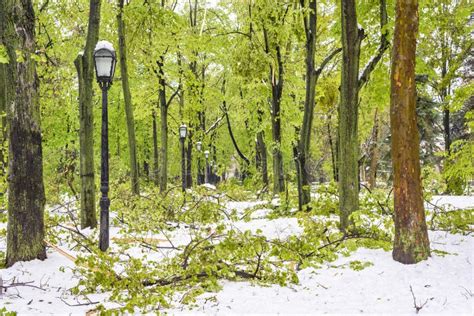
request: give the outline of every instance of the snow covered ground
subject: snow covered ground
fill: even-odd
[[[416,314],[411,288],[415,296],[417,306],[423,305],[420,314],[473,315],[473,276],[472,263],[474,263],[474,237],[437,232],[429,232],[433,249],[449,252],[449,255],[442,256],[435,254],[428,260],[415,265],[403,265],[392,260],[391,253],[380,250],[360,249],[350,257],[343,257],[318,270],[307,268],[298,273],[300,284],[292,287],[282,287],[275,285],[268,287],[255,286],[248,282],[222,282],[223,288],[220,292],[204,294],[197,303],[200,307],[191,311],[185,306],[170,311],[171,313],[232,314],[252,314],[256,313],[287,314],[357,314],[361,313],[378,314]],[[374,264],[358,272],[349,267],[350,261],[370,262]]]
[[[198,298],[196,308],[176,303],[175,308],[165,311],[172,314],[355,314],[363,313],[376,314],[417,314],[416,306],[421,308],[419,314],[470,315],[474,314],[473,299],[474,292],[473,283],[474,238],[470,236],[455,235],[444,232],[430,232],[431,247],[433,251],[431,258],[416,265],[403,265],[392,260],[391,253],[380,250],[360,249],[348,257],[342,257],[318,269],[308,268],[297,273],[301,284],[284,287],[276,285],[266,287],[247,282],[222,281],[222,290],[216,293],[205,293]],[[16,263],[12,268],[0,270],[0,275],[4,286],[16,284],[0,295],[0,310],[4,307],[21,315],[34,314],[66,314],[83,315],[94,308],[97,301],[113,309],[115,303],[107,303],[107,294],[97,294],[80,297],[73,296],[68,290],[79,282],[71,270],[75,263],[49,247],[47,260]],[[266,236],[284,238],[292,234],[299,234],[301,230],[295,218],[264,219],[269,210],[257,208],[261,202],[232,202],[227,204],[227,209],[242,214],[250,207],[258,209],[250,215],[251,220],[232,222],[240,230],[252,230],[261,229]],[[450,204],[452,208],[465,208],[474,207],[474,197],[449,197],[435,196],[432,203],[439,206]],[[187,231],[183,228],[175,231],[170,237],[174,244],[182,244],[188,241]],[[367,266],[361,270],[353,270],[350,265]],[[0,250],[5,251],[5,241],[0,239]]]

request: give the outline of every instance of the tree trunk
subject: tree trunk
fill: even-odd
[[[120,63],[122,86],[125,104],[126,119],[127,123],[128,139],[130,160],[131,182],[132,192],[135,194],[139,194],[139,173],[137,164],[136,143],[133,108],[129,84],[128,78],[127,55],[125,36],[125,25],[123,19],[123,12],[124,0],[119,0],[118,7],[119,5],[119,12],[117,16],[118,32]]]
[[[160,176],[160,192],[165,192],[167,188],[168,176],[168,106],[166,98],[166,83],[164,75],[164,56],[160,56],[160,57],[157,61],[158,68],[159,88],[160,119],[161,143],[161,152],[160,159],[161,157]]]
[[[340,225],[343,232],[348,227],[350,214],[359,208],[359,201],[358,197],[359,191],[358,165],[359,155],[358,128],[358,83],[360,46],[363,35],[363,31],[358,29],[357,23],[356,6],[355,0],[341,0],[342,42],[343,54],[341,76],[341,88],[339,110],[339,153],[339,160],[338,164],[339,176],[339,195]]]
[[[297,172],[297,176],[299,203],[299,210],[303,210],[311,200],[309,178],[307,162],[309,158],[310,141],[315,102],[315,94],[317,75],[315,72],[315,64],[314,60],[315,56],[316,40],[317,10],[316,0],[311,0],[308,7],[310,11],[308,17],[304,17],[306,40],[305,50],[306,80],[304,110],[302,127],[300,130],[300,137],[295,159]]]
[[[272,132],[273,144],[272,148],[273,164],[273,180],[274,184],[273,189],[274,195],[285,191],[284,175],[282,151],[281,150],[281,113],[280,111],[283,88],[283,80],[284,72],[283,63],[281,57],[280,46],[276,47],[278,66],[278,81],[275,77],[273,66],[270,67],[270,79],[272,83],[272,99],[271,104]]]
[[[157,130],[156,117],[156,113],[153,109],[152,116],[153,136],[152,134],[153,142],[153,165],[152,178],[155,185],[159,185],[161,183],[160,178],[159,165],[158,142],[157,137],[158,139]]]
[[[186,153],[186,187],[190,189],[193,185],[192,174],[192,158],[193,142],[192,137],[193,139],[193,134],[188,130],[187,144]]]
[[[378,139],[379,129],[379,125],[378,112],[376,108],[374,116],[374,123],[372,135],[372,141],[370,153],[370,164],[368,180],[368,184],[370,189],[374,189],[376,186],[376,175],[379,156]]]
[[[101,0],[90,0],[90,7],[87,37],[84,52],[79,54],[74,62],[77,70],[79,86],[79,109],[80,129],[79,133],[80,139],[80,164],[81,186],[81,228],[89,227],[94,229],[97,225],[95,202],[94,159],[93,142],[93,108],[92,97],[93,91],[92,87],[94,76],[94,71],[93,52],[98,39],[100,19],[100,14]]]
[[[35,15],[31,1],[3,1],[0,7],[0,37],[7,50],[9,62],[6,66],[6,92],[5,96],[9,131],[9,170],[7,243],[6,264],[7,268],[17,262],[38,259],[42,260],[46,258],[44,243],[44,214],[45,196],[43,180],[42,153],[42,141],[40,125],[40,111],[38,89],[38,79],[36,73],[34,60],[32,56],[35,52]],[[17,63],[18,58],[23,60]]]
[[[7,164],[6,157],[7,132],[6,104],[6,100],[7,86],[6,79],[7,65],[0,63],[0,180],[6,175]],[[2,42],[1,37],[0,39],[0,45]]]
[[[415,263],[425,259],[430,255],[429,243],[423,203],[422,191],[420,177],[419,146],[419,138],[416,120],[416,87],[415,83],[416,39],[418,24],[418,0],[397,0],[394,40],[392,56],[391,83],[391,105],[390,110],[391,132],[391,145],[394,181],[394,209],[395,235],[393,251],[394,260],[407,264]]]
[[[337,153],[336,155],[337,148],[337,146],[335,151],[335,147],[333,143],[333,140],[331,128],[331,115],[329,115],[327,125],[328,136],[329,144],[331,152],[332,174],[333,172],[333,181],[337,182],[338,181],[337,172],[338,174],[337,163]]]
[[[260,169],[262,176],[262,180],[265,185],[268,186],[269,181],[268,177],[267,158],[267,150],[264,138],[264,132],[265,131],[261,130],[257,132],[256,141],[256,145],[258,161],[258,165],[257,168]],[[262,116],[263,114],[259,109],[258,114],[258,119],[261,126],[262,123]]]

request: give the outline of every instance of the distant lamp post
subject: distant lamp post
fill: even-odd
[[[96,46],[93,54],[97,81],[102,91],[102,120],[101,143],[101,183],[100,190],[102,194],[100,201],[100,226],[99,247],[101,251],[106,251],[109,246],[109,211],[110,201],[108,197],[109,185],[109,160],[108,137],[108,90],[112,84],[116,63],[116,56],[115,51],[111,43],[106,41],[99,41]]]
[[[197,184],[199,185],[203,183],[203,179],[201,163],[202,141],[198,141],[196,144],[196,148],[198,152],[197,165]]]
[[[185,191],[186,187],[186,164],[185,149],[184,145],[187,134],[187,126],[184,124],[179,127],[179,133],[181,148],[181,160],[182,158],[181,164],[182,190]]]
[[[207,149],[204,153],[206,162],[205,179],[205,183],[209,183],[209,159],[208,161],[209,157],[209,152]]]

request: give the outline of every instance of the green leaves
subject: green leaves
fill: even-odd
[[[0,45],[0,63],[5,64],[7,64],[9,61],[9,59],[5,45],[1,44]]]

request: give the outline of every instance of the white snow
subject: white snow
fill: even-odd
[[[452,254],[443,257],[435,254],[428,260],[415,265],[404,265],[394,261],[390,253],[380,250],[360,249],[349,257],[344,257],[317,270],[308,268],[298,273],[300,284],[289,287],[281,287],[277,285],[266,287],[254,285],[249,282],[222,282],[223,288],[219,293],[208,293],[200,297],[198,304],[199,308],[189,311],[185,305],[171,310],[173,314],[195,312],[203,314],[284,314],[352,314],[367,313],[376,315],[385,314],[416,314],[410,287],[412,287],[418,306],[428,301],[419,313],[425,313],[449,315],[472,315],[473,309],[472,288],[473,238],[431,231],[430,236],[433,249],[447,251]],[[355,271],[349,268],[349,263],[356,260],[373,263],[373,265],[360,271]],[[215,295],[216,301],[208,299]]]
[[[474,195],[470,196],[441,196],[433,196],[431,203],[439,207],[444,207],[448,209],[474,209]],[[426,209],[433,209],[434,206],[426,202]]]
[[[115,52],[115,48],[114,50],[112,43],[109,42],[104,40],[100,40],[102,41],[98,41],[95,48],[95,51],[97,51],[101,49],[105,49],[109,50],[113,52]]]
[[[361,248],[351,255],[323,265],[320,269],[308,268],[298,272],[300,284],[281,287],[277,285],[260,286],[250,282],[221,281],[222,290],[216,293],[206,293],[198,297],[195,308],[175,302],[175,307],[165,311],[172,314],[329,314],[416,314],[411,288],[416,298],[417,306],[424,305],[419,314],[473,315],[473,285],[474,237],[430,231],[432,257],[415,265],[404,265],[394,261],[390,252]],[[66,314],[83,315],[96,306],[95,302],[100,302],[108,308],[117,307],[115,303],[108,302],[108,294],[93,294],[86,297],[76,297],[68,290],[77,284],[78,280],[71,271],[75,263],[49,248],[46,261],[20,262],[7,269],[0,269],[4,287],[14,282],[25,282],[24,286],[13,287],[0,295],[0,308],[5,307],[20,314]],[[244,216],[250,210],[248,221],[243,220],[235,221],[225,220],[226,226],[243,230],[259,231],[268,238],[285,238],[303,232],[295,217],[270,219],[264,218],[271,210],[265,209],[266,201],[228,202],[225,207],[229,213],[234,209],[239,216]],[[432,203],[438,205],[448,205],[453,208],[468,208],[474,206],[474,196],[435,196]],[[143,233],[143,237],[168,239],[177,246],[187,244],[192,238],[189,227],[179,227],[165,236]],[[350,263],[355,261],[373,264],[358,272],[350,268]],[[129,250],[129,254],[139,257],[144,255],[144,250],[137,247]],[[115,227],[111,230],[111,237],[120,237],[119,229]],[[168,255],[164,252],[145,255],[160,258]],[[75,250],[68,249],[65,242],[59,245],[73,255]],[[5,251],[5,240],[0,238],[0,251]],[[86,235],[94,234],[92,230],[85,230]],[[111,240],[112,249],[117,245]],[[5,224],[0,224],[0,228],[5,228]]]

